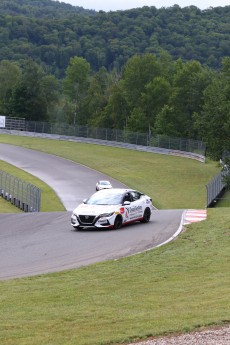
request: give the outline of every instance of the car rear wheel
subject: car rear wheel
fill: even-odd
[[[150,220],[151,212],[149,208],[146,208],[144,212],[143,219],[140,221],[143,223],[148,223]]]
[[[118,215],[115,220],[114,225],[114,229],[120,229],[122,225],[122,217],[119,215]]]

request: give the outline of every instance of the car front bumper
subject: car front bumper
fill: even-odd
[[[77,216],[74,214],[72,214],[71,219],[71,225],[76,228],[112,228],[114,224],[115,217],[114,216],[108,217],[100,217],[94,216],[96,217],[86,216]],[[88,219],[85,217],[89,217]]]

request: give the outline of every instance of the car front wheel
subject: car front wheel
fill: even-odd
[[[114,225],[114,229],[120,229],[122,225],[122,217],[119,215],[118,215],[115,220]]]
[[[149,208],[146,208],[143,215],[143,219],[140,221],[143,223],[148,223],[150,220],[151,212]]]

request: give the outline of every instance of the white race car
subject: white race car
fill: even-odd
[[[104,228],[111,229],[109,228],[117,229],[121,228],[122,225],[138,221],[145,223],[149,222],[151,214],[154,208],[150,197],[138,191],[130,189],[125,189],[115,188],[113,189],[107,189],[101,190],[95,193],[89,198],[83,201],[73,212],[71,218],[71,224],[75,229],[92,228],[102,229]]]
[[[109,181],[105,180],[100,180],[102,181],[98,181],[96,184],[96,191],[98,191],[104,189],[111,189],[112,187],[111,183]]]

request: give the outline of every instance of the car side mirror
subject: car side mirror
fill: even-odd
[[[83,199],[83,203],[85,204],[87,200],[88,199]]]

